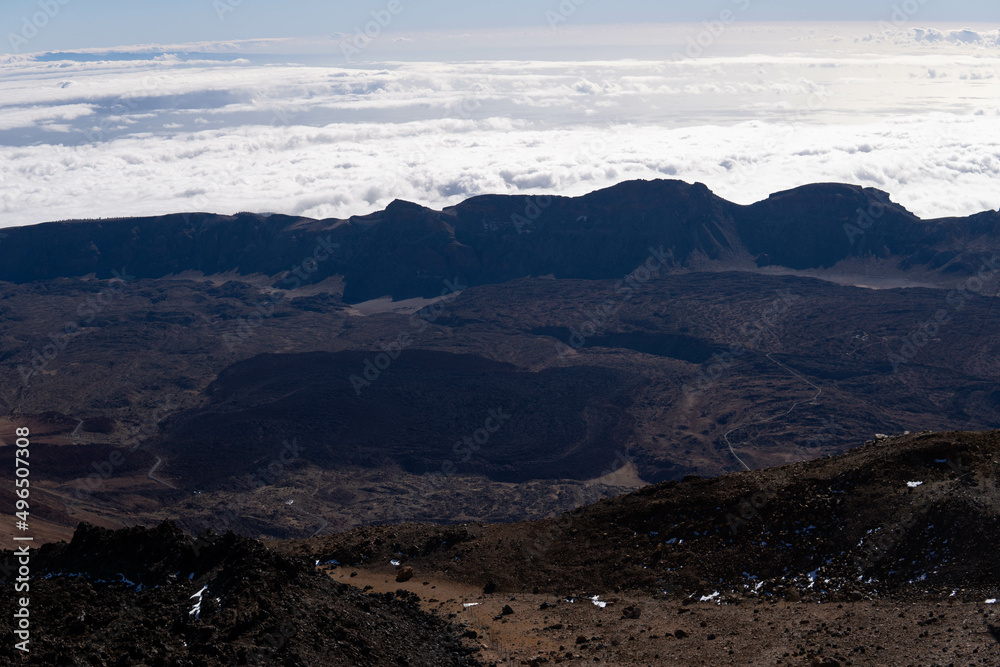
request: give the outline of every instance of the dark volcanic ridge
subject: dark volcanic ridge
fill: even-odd
[[[52,529],[36,539],[68,539],[81,520],[111,528],[125,515],[146,524],[171,517],[196,534],[209,524],[253,537],[306,537],[329,521],[328,531],[388,522],[505,522],[539,518],[650,482],[720,474],[741,467],[726,443],[749,467],[762,468],[844,451],[878,432],[993,428],[1000,414],[998,338],[993,334],[995,286],[954,302],[937,289],[862,289],[811,278],[724,272],[666,275],[651,279],[600,322],[594,312],[615,290],[612,281],[524,279],[466,289],[436,313],[359,315],[303,297],[283,298],[264,319],[248,320],[264,296],[255,285],[235,279],[220,285],[208,280],[137,280],[100,311],[25,383],[21,373],[96,291],[100,281],[65,279],[4,286],[0,301],[2,376],[0,439],[13,443],[13,426],[31,426],[37,493],[34,517]],[[591,482],[633,460],[628,479]],[[479,433],[496,410],[510,416],[495,432]],[[943,308],[948,318],[933,335],[922,324]],[[13,480],[0,495],[0,506],[13,511]],[[404,503],[413,496],[425,502],[419,507]]]
[[[459,629],[421,610],[407,594],[370,595],[353,586],[343,585],[316,571],[309,562],[275,553],[256,541],[234,535],[204,535],[194,542],[170,522],[151,528],[137,527],[111,531],[81,523],[71,541],[45,545],[32,555],[30,658],[15,664],[46,665],[232,665],[277,664],[290,666],[339,665],[347,666],[370,665],[474,666],[480,664],[459,637]],[[0,583],[2,613],[9,619],[14,611],[13,580]],[[14,655],[13,642],[5,642],[0,655],[10,661]],[[6,563],[12,553],[3,554]]]
[[[272,276],[278,288],[293,288],[341,275],[345,281],[343,299],[350,304],[389,295],[396,299],[439,296],[456,277],[469,285],[493,284],[528,276],[588,279],[620,279],[651,257],[673,269],[698,268],[706,265],[775,266],[798,270],[827,269],[846,260],[878,261],[898,271],[912,271],[949,284],[974,274],[994,258],[1000,238],[1000,213],[994,210],[962,218],[921,220],[875,189],[843,184],[814,184],[779,193],[746,207],[716,197],[705,185],[672,180],[629,181],[579,197],[483,195],[438,212],[399,199],[380,212],[343,220],[242,213],[231,216],[191,213],[142,218],[56,222],[8,229],[0,251],[0,280],[17,283],[94,274],[103,279],[123,273],[140,278],[156,278],[193,271],[208,275],[232,272]]]
[[[832,602],[882,598],[953,598],[982,602],[1000,594],[1000,560],[992,537],[1000,533],[997,481],[1000,476],[1000,431],[978,433],[925,433],[872,440],[846,454],[759,471],[734,473],[713,479],[690,478],[662,483],[541,521],[504,525],[471,524],[444,528],[415,525],[364,527],[336,535],[279,543],[285,552],[357,566],[377,565],[396,558],[422,576],[440,575],[513,594],[538,588],[553,594],[609,594],[631,590],[655,597],[737,603],[749,599]]]
[[[168,421],[158,449],[171,458],[170,470],[191,490],[222,483],[226,479],[268,463],[277,441],[300,443],[302,460],[325,468],[352,465],[374,468],[399,466],[411,474],[481,474],[500,482],[566,478],[584,480],[597,477],[624,446],[633,429],[625,411],[638,378],[607,368],[579,366],[528,372],[480,356],[413,349],[399,356],[390,371],[363,386],[354,387],[373,354],[361,351],[257,356],[226,369],[208,388],[209,405]]]

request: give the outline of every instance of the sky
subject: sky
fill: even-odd
[[[53,15],[32,41],[31,51],[51,51],[145,43],[176,43],[275,37],[298,38],[352,32],[372,19],[372,13],[386,13],[393,0],[295,0],[172,0],[166,3],[149,0],[4,0],[0,9],[0,30],[5,37],[17,32],[41,10]],[[992,0],[840,0],[833,2],[793,0],[712,0],[704,2],[669,0],[486,0],[398,0],[384,33],[397,35],[411,31],[458,30],[509,27],[530,28],[549,27],[552,12],[577,25],[642,24],[712,21],[726,8],[738,9],[748,21],[890,21],[894,11],[927,22],[1000,22],[1000,4]],[[12,53],[10,40],[5,38],[0,48]]]
[[[205,0],[164,3],[106,0],[13,0],[0,10],[0,124],[0,227],[75,218],[151,215],[185,211],[254,211],[343,218],[379,210],[398,197],[438,208],[484,193],[548,193],[578,195],[632,178],[670,178],[703,182],[718,194],[743,204],[809,182],[838,181],[880,188],[921,217],[964,215],[1000,207],[1000,3],[924,1],[809,3],[778,0],[723,0],[715,3],[559,1],[455,3],[429,0],[340,3]]]

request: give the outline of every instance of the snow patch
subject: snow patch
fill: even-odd
[[[207,584],[199,591],[190,597],[190,599],[198,598],[193,607],[189,612],[189,615],[193,615],[196,621],[200,616],[201,606],[203,595],[207,590]]]

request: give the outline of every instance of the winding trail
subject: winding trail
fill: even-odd
[[[769,353],[765,355],[769,360],[790,373],[790,374],[806,383],[817,390],[815,395],[808,401],[796,401],[792,405],[786,412],[758,421],[740,425],[726,432],[723,437],[728,448],[735,459],[748,471],[752,469],[738,456],[729,439],[729,435],[748,426],[753,426],[763,424],[788,415],[799,405],[805,403],[815,404],[822,392],[822,388],[816,385],[789,367],[776,360]]]
[[[161,457],[157,456],[156,461],[153,466],[147,474],[147,477],[152,480],[168,487],[177,491],[177,487],[154,476],[154,473],[163,461]]]

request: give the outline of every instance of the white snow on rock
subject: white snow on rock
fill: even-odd
[[[189,614],[194,616],[195,620],[199,620],[200,614],[201,606],[203,595],[207,590],[207,584],[199,591],[190,597],[190,599],[198,598],[193,607],[189,612]]]
[[[915,488],[923,484],[923,482],[921,481],[909,481],[908,483],[907,481],[907,486],[911,488]]]

